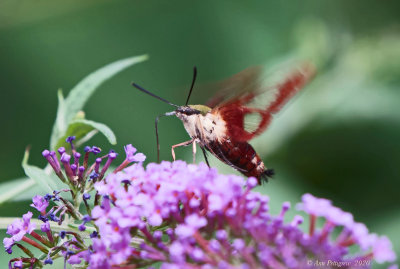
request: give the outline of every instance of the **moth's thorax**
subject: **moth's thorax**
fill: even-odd
[[[188,115],[181,113],[177,112],[176,115],[183,123],[186,130],[191,138],[195,138],[199,143],[204,142],[208,143],[210,141],[220,141],[226,138],[226,124],[219,113],[214,113],[211,111],[203,115],[201,114],[196,114]]]
[[[202,115],[206,115],[207,113],[211,112],[212,109],[210,107],[203,105],[188,105],[188,107],[196,110],[200,112]]]

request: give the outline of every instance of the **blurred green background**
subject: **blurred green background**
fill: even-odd
[[[40,152],[49,145],[49,138],[56,113],[58,89],[63,89],[65,95],[78,81],[91,72],[113,61],[134,55],[149,54],[149,60],[129,68],[101,86],[85,107],[86,118],[104,123],[111,127],[117,136],[118,144],[112,148],[122,153],[124,144],[131,143],[147,155],[149,161],[156,161],[154,119],[157,114],[172,110],[169,106],[139,92],[130,86],[131,80],[177,104],[183,104],[192,78],[192,67],[198,66],[198,84],[225,78],[249,66],[281,61],[295,57],[311,59],[318,65],[318,76],[275,120],[269,131],[255,140],[253,144],[262,156],[268,167],[273,167],[278,173],[273,181],[259,189],[272,197],[272,205],[276,211],[282,201],[299,202],[301,194],[307,192],[333,200],[335,204],[354,214],[356,220],[366,223],[371,231],[388,235],[400,253],[400,105],[400,22],[398,1],[274,1],[188,1],[76,1],[54,1],[0,0],[0,121],[2,130],[0,134],[0,183],[25,176],[20,165],[25,146],[32,145],[30,163],[43,167],[45,163]],[[187,140],[187,134],[178,119],[162,119],[160,126],[162,159],[170,160],[170,146]],[[0,205],[0,216],[19,216],[29,209],[29,201],[16,201]],[[203,103],[214,93],[204,89],[193,92],[192,103]],[[178,158],[190,160],[190,148],[176,150]],[[106,149],[111,147],[99,134],[90,144],[97,144]],[[228,173],[235,172],[212,158],[211,164]],[[2,251],[0,255],[2,265],[9,257]]]

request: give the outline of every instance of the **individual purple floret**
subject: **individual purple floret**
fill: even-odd
[[[27,212],[27,213],[23,215],[22,220],[20,219],[16,219],[13,223],[9,225],[7,230],[7,234],[11,235],[13,240],[16,242],[22,240],[23,236],[25,236],[25,234],[29,234],[36,228],[36,224],[35,223],[31,223],[32,213],[33,212]]]
[[[101,151],[102,150],[98,147],[94,146],[91,148],[91,152],[94,152],[92,153],[96,155],[99,154]]]
[[[101,165],[102,159],[103,158],[96,158],[95,163],[94,171],[97,173],[99,173],[100,163]]]
[[[13,267],[13,268],[18,269],[22,269],[23,267],[23,265],[22,260],[18,260],[14,262]]]
[[[42,153],[42,156],[47,159],[47,160],[52,167],[55,171],[57,174],[60,170],[60,169],[59,165],[56,164],[50,153],[52,153],[48,150],[44,150]]]
[[[63,165],[65,172],[67,176],[71,183],[72,182],[74,181],[74,173],[71,167],[70,162],[71,156],[69,154],[65,153],[64,152],[61,156],[60,160]]]
[[[58,148],[58,152],[61,157],[66,151],[67,150],[63,147],[59,147],[61,148]]]
[[[66,142],[69,143],[70,143],[77,138],[75,137],[77,136],[70,136],[66,138]]]
[[[73,142],[76,138],[75,136],[70,136],[66,138],[66,142],[70,144],[71,146],[71,150],[73,151],[75,150]]]
[[[71,146],[71,147],[72,152],[76,152],[75,151],[74,143],[71,142],[74,141],[76,137],[74,136],[68,136],[66,140],[65,138],[65,142],[69,143]]]
[[[79,164],[79,159],[81,156],[82,155],[78,152],[75,152],[74,155],[74,163],[78,168]]]
[[[28,212],[23,215],[22,219],[18,219],[14,220],[12,224],[8,225],[7,232],[11,237],[7,237],[3,239],[3,242],[6,252],[11,254],[13,246],[20,241],[24,241],[31,244],[36,247],[43,249],[43,247],[38,245],[40,244],[25,236],[30,234],[35,237],[40,237],[34,231],[36,227],[36,223],[31,223],[32,212]]]
[[[146,156],[142,153],[136,153],[137,151],[137,149],[130,144],[129,144],[124,147],[126,155],[126,159],[130,162],[144,162],[146,158]]]
[[[32,202],[31,206],[37,209],[40,213],[45,214],[47,208],[49,204],[48,200],[46,200],[43,196],[37,195],[33,197],[33,204]]]
[[[118,172],[125,168],[126,167],[131,163],[134,162],[141,163],[145,161],[146,157],[143,153],[136,153],[137,151],[137,149],[130,144],[129,144],[124,147],[126,156],[125,160],[116,168],[114,172]]]

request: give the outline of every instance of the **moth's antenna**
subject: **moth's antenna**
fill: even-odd
[[[140,86],[135,83],[132,83],[132,86],[136,87],[136,88],[145,93],[162,101],[166,103],[175,107],[178,107],[179,109],[179,106],[172,103],[152,93],[146,90]]]
[[[160,160],[160,146],[159,142],[158,127],[159,118],[165,116],[170,116],[175,115],[175,111],[171,112],[170,112],[163,114],[157,116],[155,122],[156,139],[157,145],[157,161],[159,164]]]
[[[192,92],[194,85],[197,75],[197,69],[195,65],[194,69],[193,78],[190,90],[186,101],[185,106],[187,106]]]

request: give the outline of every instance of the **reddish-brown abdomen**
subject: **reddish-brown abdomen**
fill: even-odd
[[[261,159],[250,144],[246,142],[233,142],[228,139],[221,143],[216,142],[212,142],[207,145],[209,151],[222,161],[226,163],[239,171],[243,174],[248,177],[252,176],[257,178],[259,182],[265,171],[265,166]]]

